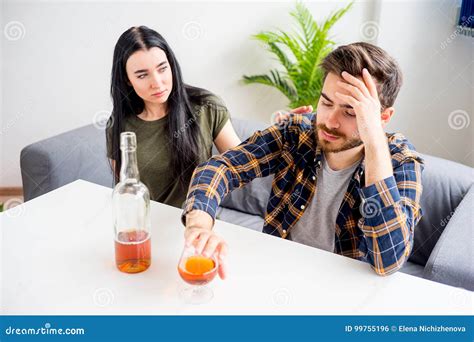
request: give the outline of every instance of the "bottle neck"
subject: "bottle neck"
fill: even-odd
[[[136,153],[136,149],[123,149],[121,153],[122,155],[122,160],[120,174],[120,182],[128,182],[126,183],[135,182],[139,182],[139,176],[137,160]]]

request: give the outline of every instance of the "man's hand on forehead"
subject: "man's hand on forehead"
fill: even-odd
[[[344,71],[341,75],[343,80],[337,82],[338,86],[346,90],[348,94],[343,94],[337,91],[334,95],[352,107],[355,113],[359,133],[361,140],[365,143],[371,140],[375,135],[379,136],[383,131],[381,115],[381,107],[375,82],[368,70],[364,68],[362,74],[362,80]]]

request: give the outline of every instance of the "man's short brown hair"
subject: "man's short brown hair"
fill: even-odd
[[[394,103],[402,84],[402,74],[398,64],[386,51],[374,45],[363,42],[358,42],[339,47],[327,55],[322,61],[321,66],[324,72],[324,78],[331,72],[341,77],[341,73],[345,71],[356,77],[362,77],[362,72],[363,68],[367,68],[369,72],[375,79],[380,102],[383,109],[393,106]]]

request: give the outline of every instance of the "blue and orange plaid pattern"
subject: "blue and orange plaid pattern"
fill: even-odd
[[[225,196],[234,189],[241,187],[258,177],[264,177],[274,173],[274,178],[265,216],[263,232],[269,234],[286,238],[295,224],[311,201],[316,189],[317,179],[317,171],[321,166],[322,151],[317,144],[316,113],[303,115],[292,115],[285,124],[272,126],[262,131],[258,131],[238,146],[199,165],[194,171],[183,212],[183,222],[187,212],[196,209],[203,210],[215,219],[217,208]],[[335,252],[339,254],[370,263],[377,274],[386,275],[396,271],[401,268],[412,250],[415,226],[421,218],[420,198],[422,193],[421,176],[424,163],[413,147],[402,134],[387,134],[388,147],[390,150],[394,175],[366,187],[364,177],[364,160],[360,163],[353,175],[343,199],[335,224]]]

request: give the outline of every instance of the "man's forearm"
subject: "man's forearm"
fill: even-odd
[[[229,150],[223,154],[211,157],[207,162],[201,164],[194,170],[183,211],[182,222],[188,227],[199,219],[199,224],[204,224],[211,230],[220,203],[228,193],[250,182],[255,178],[268,176],[280,162],[278,161],[284,141],[283,135],[279,127],[273,126],[263,131],[257,131],[242,144]],[[190,215],[188,224],[188,214],[195,210],[202,211],[212,218],[200,214],[194,214]]]
[[[214,226],[214,221],[212,217],[207,213],[204,211],[195,209],[191,211],[186,214],[186,228],[196,227],[199,228],[204,228],[210,230],[212,230],[213,224]]]
[[[364,143],[365,151],[365,187],[376,183],[393,175],[393,171],[388,143],[385,133],[381,129],[381,132],[374,135],[370,141]]]

